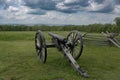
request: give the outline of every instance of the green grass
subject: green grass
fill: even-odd
[[[34,38],[35,32],[0,32],[0,80],[4,79],[5,80],[56,80],[62,78],[60,79],[69,80],[120,80],[120,49],[116,47],[103,46],[99,46],[95,45],[94,46],[90,45],[84,45],[84,50],[82,55],[78,61],[79,65],[85,70],[89,73],[90,77],[89,78],[85,78],[81,77],[76,71],[75,72],[68,62],[59,51],[56,50],[58,49],[48,49],[48,56],[46,64],[42,64],[37,57],[35,52],[34,43]],[[44,32],[46,38],[48,43],[50,41],[50,37],[47,34],[47,32]],[[57,33],[63,35],[65,35],[69,32],[61,32],[63,31],[58,32],[54,31],[54,33]]]

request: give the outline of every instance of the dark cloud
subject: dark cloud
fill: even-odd
[[[83,11],[83,7],[87,7],[89,5],[88,0],[80,0],[76,1],[70,2],[67,3],[63,2],[63,7],[67,7],[67,9],[63,9],[57,8],[57,10],[65,13],[75,13],[79,11]]]
[[[108,13],[109,13],[113,11],[114,10],[114,6],[117,4],[120,4],[120,0],[112,0],[107,2],[109,3],[105,3],[108,1],[104,0],[75,0],[74,2],[74,0],[70,2],[68,0],[67,4],[65,0],[24,0],[26,4],[26,6],[27,6],[33,9],[37,9],[48,10],[53,10],[62,12],[67,13],[74,13],[80,11],[86,11],[86,9],[84,9],[90,5],[89,1],[91,1],[97,3],[99,6],[99,4],[103,4],[104,7],[100,9],[92,10],[94,11],[90,10],[91,12],[95,12]],[[59,5],[59,7],[56,6],[61,3],[63,5]],[[111,3],[114,2],[114,4]]]
[[[3,19],[2,15],[1,17],[0,15],[0,19]]]
[[[115,3],[110,2],[112,3],[103,3],[102,1],[101,5],[102,3],[104,7],[95,11],[90,11],[93,12],[105,13],[109,13],[113,11],[115,6]]]
[[[9,6],[20,7],[18,6],[24,5],[24,2],[21,0],[0,0],[0,10],[5,10],[9,8]]]
[[[32,9],[34,9],[34,11],[31,11],[27,13],[32,14],[40,15],[45,14],[46,11],[51,11],[49,10],[57,11],[65,13],[75,13],[81,11],[99,12],[104,13],[109,13],[113,11],[115,7],[115,5],[120,5],[120,0],[11,0],[10,1],[6,0],[0,0],[0,10],[5,9],[6,9],[10,6],[18,7],[19,6],[23,5],[28,7]],[[94,9],[89,8],[87,7],[90,7],[91,4],[96,8]],[[95,5],[91,3],[95,3],[99,4],[97,5]],[[99,6],[99,5],[102,5],[101,9]],[[23,3],[22,1],[23,1],[25,2]],[[88,8],[87,10],[86,8],[87,8]],[[88,9],[90,9],[89,11]]]
[[[5,0],[0,0],[0,10],[3,10],[7,8],[8,7]]]
[[[31,11],[30,11],[26,14],[30,14],[39,15],[43,15],[47,12],[46,11],[38,9],[39,10]]]
[[[101,4],[106,0],[96,0],[94,1],[100,4]]]
[[[120,4],[120,0],[115,0],[116,5],[117,4]]]
[[[50,0],[23,0],[27,3],[24,5],[31,7],[29,8],[36,9],[37,8],[38,9],[39,8],[45,10],[55,10],[55,7],[56,3],[54,1]]]
[[[64,3],[65,6],[80,6],[78,7],[82,6],[85,7],[89,5],[88,2],[88,0],[79,0],[74,2],[68,3]]]
[[[58,11],[66,13],[76,13],[78,11],[74,10],[73,10],[69,8],[70,9],[64,9],[62,10],[58,9]]]
[[[94,11],[89,11],[91,12],[104,13],[109,13],[114,10],[114,8],[110,6],[110,7],[107,6],[102,9]]]

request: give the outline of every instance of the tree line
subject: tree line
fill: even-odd
[[[106,32],[104,31],[115,32],[120,33],[120,17],[116,17],[118,18],[114,18],[116,19],[114,20],[116,24],[97,24],[83,25],[77,25],[79,26],[72,25],[58,26],[54,26],[40,25],[26,26],[28,25],[0,25],[0,31],[34,31],[38,30],[47,31],[66,31],[77,30],[87,32]]]

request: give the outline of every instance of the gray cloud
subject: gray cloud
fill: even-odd
[[[100,4],[104,2],[106,0],[96,0],[94,1]]]
[[[19,7],[22,5],[24,5],[24,2],[21,0],[0,0],[0,10],[5,10],[9,8],[10,6]]]
[[[120,4],[120,0],[115,0],[116,5],[117,4]]]
[[[87,11],[94,12],[109,13],[113,11],[115,7],[115,5],[120,5],[120,0],[108,0],[110,1],[106,0],[24,0],[26,4],[24,5],[27,6],[33,9],[40,9],[48,11],[51,10],[58,11],[66,13],[73,13],[81,11]],[[93,5],[93,9],[89,10],[86,9],[86,7],[91,7],[91,9]],[[101,8],[98,6],[100,5],[102,5]],[[94,3],[99,4],[97,5],[94,4]],[[94,8],[94,7],[96,7],[95,11]],[[92,3],[92,6],[89,5],[91,5]],[[98,7],[98,10],[97,8]]]
[[[114,11],[115,10],[115,6],[118,5],[120,5],[120,0],[0,0],[0,10],[4,10],[10,8],[8,7],[12,6],[16,7],[25,6],[30,8],[34,10],[33,11],[29,11],[28,14],[32,14],[41,15],[45,14],[48,11],[57,11],[65,13],[74,13],[83,11],[87,12],[85,11],[91,12],[106,13],[110,13]],[[118,7],[117,9],[119,9]],[[118,10],[117,11],[118,13]]]
[[[120,16],[120,0],[0,0],[0,23],[22,23],[26,24],[27,23],[31,23],[51,24],[83,24],[100,23],[111,23],[115,17],[116,17]]]
[[[76,5],[80,7],[81,6],[85,7],[89,5],[88,2],[88,0],[76,0],[76,1],[65,3],[65,2],[63,3],[67,6],[76,6]]]
[[[6,4],[5,0],[0,0],[0,10],[3,10],[7,8],[7,4]]]
[[[102,3],[99,3],[95,5],[96,9],[97,10],[91,10],[91,12],[95,12],[106,13],[110,13],[114,10],[115,6],[116,5],[114,1],[110,0],[112,1],[103,0],[105,1],[102,1]],[[91,4],[92,4],[92,3],[91,2]],[[97,7],[98,7],[98,8],[97,9]]]
[[[46,11],[38,9],[35,10],[33,10],[26,13],[29,14],[39,15],[43,15],[47,12]]]
[[[2,15],[1,17],[0,15],[0,19],[3,19]]]
[[[49,0],[24,0],[26,4],[24,5],[31,7],[29,8],[36,9],[37,8],[38,9],[39,8],[45,10],[55,10],[55,5],[56,5],[55,1]]]

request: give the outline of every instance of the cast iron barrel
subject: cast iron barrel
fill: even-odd
[[[64,37],[50,32],[48,34],[52,37],[54,38],[52,39],[56,39],[61,42],[66,43],[67,41],[68,40]]]

